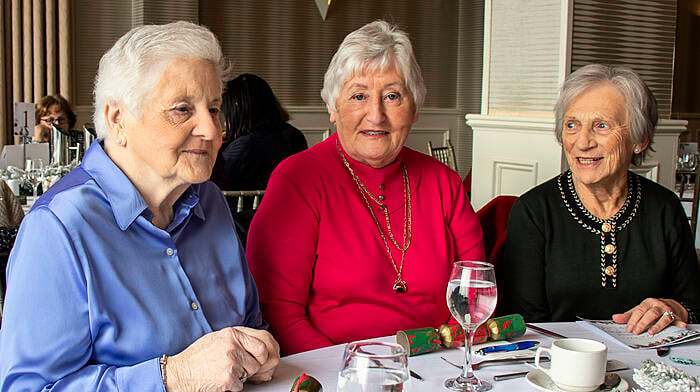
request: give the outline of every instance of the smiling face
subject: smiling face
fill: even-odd
[[[140,174],[150,181],[179,185],[184,184],[200,183],[209,179],[217,154],[222,142],[221,124],[218,116],[222,91],[221,84],[213,64],[203,60],[176,60],[165,68],[160,81],[156,83],[155,88],[144,100],[141,119],[135,119],[127,114],[124,129],[126,139],[126,148],[139,168]]]
[[[389,68],[383,72],[370,74],[354,75],[344,83],[336,100],[336,109],[330,111],[330,121],[335,123],[340,143],[349,156],[358,161],[375,168],[387,166],[394,161],[403,147],[412,125],[418,119],[412,96],[405,86],[403,78],[395,69]]]
[[[605,83],[591,87],[580,94],[569,104],[565,113],[562,134],[564,150],[576,184],[591,187],[600,186],[607,187],[612,184],[618,184],[626,179],[626,173],[632,161],[634,146],[630,136],[629,121],[623,95],[611,84]]]

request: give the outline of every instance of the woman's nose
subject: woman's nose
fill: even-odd
[[[385,118],[385,109],[383,103],[380,98],[373,98],[368,102],[367,113],[367,118],[371,123],[375,124],[379,124],[383,122]]]
[[[213,115],[208,111],[200,115],[200,120],[195,128],[194,134],[202,137],[207,140],[213,140],[218,137],[221,137],[221,126],[217,115]]]
[[[576,142],[577,147],[581,149],[587,149],[595,146],[595,138],[594,132],[591,127],[584,127],[578,135]]]

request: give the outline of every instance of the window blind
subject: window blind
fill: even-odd
[[[589,63],[602,63],[627,66],[638,72],[653,92],[657,100],[660,118],[670,118],[676,19],[676,0],[603,1],[599,0],[575,0],[574,5],[571,63],[572,72]]]
[[[75,0],[74,14],[75,18],[74,32],[75,36],[75,68],[76,92],[73,104],[77,106],[91,106],[93,102],[93,85],[100,58],[115,43],[117,39],[131,28],[132,10],[131,2],[112,1]],[[88,120],[81,118],[81,122]]]
[[[490,55],[488,109],[488,114],[521,113],[550,113],[557,97],[560,51],[561,0],[543,0],[535,2],[503,0],[504,1],[492,1],[491,18],[492,18],[490,43],[491,53],[499,55]]]

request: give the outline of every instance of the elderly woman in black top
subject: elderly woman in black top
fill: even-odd
[[[673,192],[628,170],[632,163],[639,165],[652,144],[658,116],[655,98],[637,74],[626,68],[601,65],[588,65],[569,75],[562,87],[556,107],[556,136],[562,144],[570,170],[526,193],[515,203],[510,216],[503,265],[503,285],[501,311],[521,312],[527,321],[570,321],[579,316],[626,323],[628,331],[638,334],[644,331],[654,334],[671,324],[682,326],[695,321],[694,315],[700,310],[700,274],[688,220],[678,199]]]

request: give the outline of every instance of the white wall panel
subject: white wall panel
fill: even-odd
[[[519,195],[562,172],[562,151],[553,134],[554,122],[552,118],[495,116],[491,115],[467,115],[467,116],[467,121],[474,131],[473,137],[475,146],[472,165],[472,204],[475,209],[479,209],[494,197],[501,195]]]
[[[537,184],[537,161],[526,160],[522,161],[516,161],[511,159],[507,160],[499,160],[496,158],[493,163],[494,180],[492,194],[495,195],[521,195],[523,191],[531,188]]]

